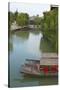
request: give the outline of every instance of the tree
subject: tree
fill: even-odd
[[[16,19],[17,24],[23,27],[24,26],[28,25],[29,21],[29,15],[26,13],[20,13],[19,15],[18,13],[17,21]]]
[[[43,28],[43,36],[47,38],[46,39],[50,41],[51,47],[53,47],[56,52],[58,49],[58,9],[54,9],[52,10],[48,11],[50,12],[45,12],[44,15]]]
[[[18,11],[16,9],[16,12],[14,14],[14,20],[16,21],[18,15]]]
[[[10,30],[10,27],[14,21],[15,20],[14,17],[14,13],[10,12],[8,12],[8,27]]]

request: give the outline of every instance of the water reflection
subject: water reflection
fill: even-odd
[[[37,77],[25,75],[24,74],[22,79],[15,79],[14,81],[21,83],[22,83],[22,86],[25,86],[23,85],[27,86],[26,82],[27,84],[28,82],[28,86],[33,86],[34,85],[38,86],[45,85],[54,85],[58,84],[58,78],[56,77],[44,77],[40,76],[42,77]],[[25,84],[24,85],[24,83],[25,83]],[[32,83],[33,83],[33,84],[32,85]]]
[[[35,30],[37,31],[32,31],[31,33],[35,35],[38,35],[42,32]]]
[[[37,35],[36,35],[31,32],[29,35],[29,38],[27,44],[27,48],[26,49],[28,53],[31,53],[29,54],[35,57],[35,59],[39,59],[41,55],[41,51],[39,50],[41,37],[42,37],[42,34],[40,33]],[[32,56],[32,58],[33,58],[33,57]]]
[[[13,43],[9,41],[8,43],[9,47],[8,45],[8,51],[12,51],[13,49]]]
[[[29,32],[27,31],[28,32],[24,31],[22,31],[14,33],[17,34],[15,35],[25,40],[27,40],[29,37]]]
[[[45,40],[47,39],[42,38],[41,40],[40,49],[42,52],[55,52],[54,47],[53,48],[49,41]]]
[[[41,55],[42,52],[40,52],[44,50],[44,48],[46,48],[47,50],[51,50],[47,47],[50,47],[50,43],[49,45],[47,44],[45,45],[46,42],[41,42],[44,40],[41,41],[42,36],[41,32],[37,33],[39,32],[34,32],[30,31],[32,32],[26,31],[20,31],[16,32],[12,34],[11,35],[10,40],[10,44],[9,42],[10,47],[8,47],[12,49],[12,52],[10,54],[10,85],[11,87],[20,86],[28,86],[32,85],[30,86],[35,85],[43,85],[44,83],[45,82],[46,82],[46,79],[33,78],[23,76],[20,72],[21,68],[21,65],[25,63],[25,61],[27,58],[40,59]],[[47,81],[48,82],[50,83],[52,82],[52,78],[51,80],[50,78],[51,81],[49,82],[49,80],[48,78]],[[53,81],[55,81],[55,84],[57,82],[56,79],[54,80]],[[45,46],[43,49],[42,46],[44,45]]]

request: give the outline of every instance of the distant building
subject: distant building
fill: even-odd
[[[30,18],[29,16],[29,24],[34,24],[35,16],[31,16]]]
[[[51,10],[58,9],[58,5],[51,5]]]

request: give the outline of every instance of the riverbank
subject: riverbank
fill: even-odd
[[[23,32],[25,31],[30,32],[28,31],[35,32],[33,31],[37,32],[41,32],[41,30],[37,28],[33,28],[25,27],[24,28],[12,30],[9,31],[12,32],[17,32],[22,31]]]

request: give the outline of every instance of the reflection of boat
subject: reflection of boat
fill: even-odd
[[[24,75],[33,76],[39,76],[37,77],[44,76],[58,76],[58,61],[56,56],[56,58],[52,57],[54,58],[50,57],[52,58],[42,58],[42,60],[39,60],[27,59],[28,62],[23,65],[22,66],[21,74],[22,72]]]

